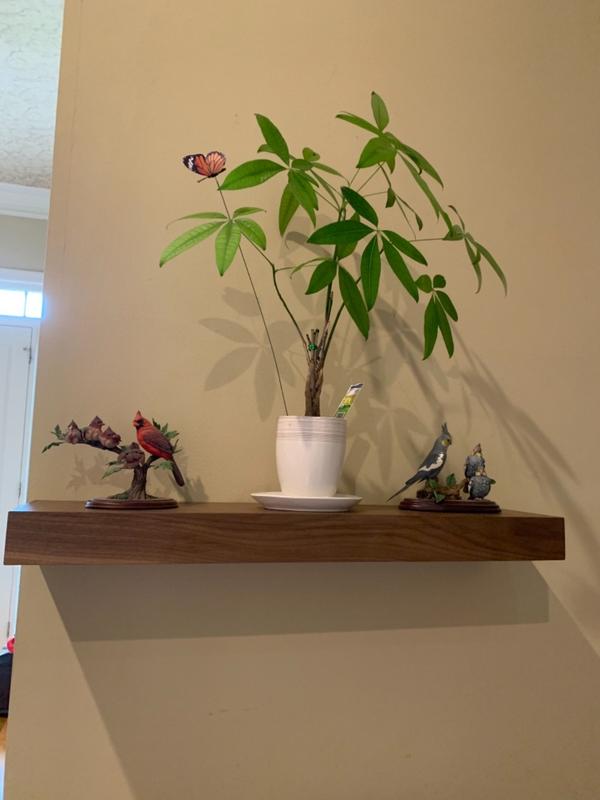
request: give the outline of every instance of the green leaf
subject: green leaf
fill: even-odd
[[[433,279],[433,287],[437,289],[441,289],[445,287],[446,285],[446,280],[444,276],[439,274],[436,274]]]
[[[266,234],[260,225],[252,219],[237,219],[235,223],[245,237],[263,250],[266,249]]]
[[[395,232],[390,230],[384,230],[383,233],[396,248],[413,260],[423,265],[427,266],[427,261],[421,252],[410,242]]]
[[[349,256],[357,249],[358,241],[348,243],[344,244],[337,244],[335,248],[335,253],[334,257],[339,261],[340,261]],[[355,211],[350,218],[350,219],[354,221],[358,221],[360,217]]]
[[[217,269],[222,276],[231,264],[235,256],[240,243],[241,233],[238,223],[228,222],[221,230],[217,236],[215,242],[215,250]]]
[[[319,185],[319,180],[317,180],[320,176],[313,176],[312,171],[296,170],[297,174],[299,174],[301,178],[307,181],[313,185],[317,189]]]
[[[476,275],[477,281],[477,286],[476,293],[480,292],[482,285],[482,273],[480,265],[481,255],[478,249],[474,248],[469,241],[469,233],[464,240],[468,255]]]
[[[389,123],[389,115],[385,103],[379,95],[373,91],[371,94],[371,106],[374,118],[377,126],[380,131],[383,131]]]
[[[269,118],[259,114],[255,114],[257,121],[266,142],[272,150],[284,163],[288,164],[290,159],[290,155],[287,143],[278,129]]]
[[[448,316],[454,321],[458,321],[458,313],[453,303],[448,294],[442,291],[437,291],[437,298],[440,303]]]
[[[238,190],[258,185],[264,183],[278,173],[285,170],[285,167],[267,159],[257,159],[251,161],[245,162],[234,169],[229,173],[221,185],[221,190]]]
[[[396,201],[396,194],[392,188],[388,188],[387,192],[386,201],[385,207],[388,208],[393,207]]]
[[[306,147],[302,149],[303,158],[306,160],[311,162],[319,160],[320,156],[317,152],[310,148]]]
[[[452,333],[450,325],[443,307],[436,299],[435,307],[438,319],[438,326],[444,340],[449,357],[452,357],[454,352],[454,345]]]
[[[453,473],[452,473],[447,476],[446,483],[446,487],[451,487],[456,486],[457,483],[455,474]]]
[[[369,131],[377,135],[379,134],[379,129],[365,119],[348,112],[343,112],[336,115],[336,118],[341,119],[354,125]]]
[[[290,278],[297,272],[308,266],[320,261],[320,258],[312,258],[290,269]]]
[[[417,278],[416,283],[418,288],[425,293],[431,293],[433,288],[432,281],[430,276],[426,274],[422,274]]]
[[[407,266],[399,252],[387,239],[383,239],[383,243],[385,255],[388,263],[409,294],[418,302],[418,288]]]
[[[338,275],[339,281],[339,285],[342,299],[351,317],[357,326],[364,338],[367,339],[369,331],[369,320],[367,308],[354,280],[348,271],[344,267],[340,266]]]
[[[479,243],[476,243],[479,252],[492,268],[502,283],[506,295],[508,290],[506,277],[502,269],[489,251],[484,246]]]
[[[451,204],[449,204],[449,208],[455,213],[459,220],[463,232],[466,232],[466,229],[464,221],[462,217],[455,206]]]
[[[44,447],[41,452],[44,453],[50,449],[54,447],[58,447],[65,443],[66,442],[52,442]]]
[[[368,243],[363,252],[360,265],[361,273],[361,278],[366,305],[368,310],[372,309],[377,298],[380,280],[381,266],[381,260],[379,250],[378,236],[374,236]]]
[[[233,218],[254,214],[260,212],[265,212],[265,209],[254,207],[240,207],[233,212]]]
[[[443,183],[438,173],[428,160],[423,155],[413,148],[400,141],[399,139],[389,132],[385,134],[394,144],[398,150],[408,156],[414,163],[419,171],[427,173],[443,187]]]
[[[449,231],[452,230],[452,223],[449,216],[445,211],[433,193],[429,186],[419,173],[413,163],[403,156],[401,156],[403,161],[411,173],[416,182],[428,199],[433,208],[437,219],[441,216],[446,224]]]
[[[160,267],[180,254],[194,246],[214,233],[224,224],[219,220],[218,222],[208,222],[187,231],[179,236],[166,247],[161,254],[159,263]]]
[[[461,241],[464,237],[464,233],[462,229],[459,225],[452,225],[452,229],[448,231],[448,233],[443,237],[445,241]]]
[[[313,168],[314,164],[308,160],[296,158],[293,159],[291,164],[292,168],[302,170],[308,170]]]
[[[356,242],[373,232],[372,228],[357,220],[342,220],[324,226],[316,230],[308,239],[308,243],[315,244],[346,244]]]
[[[279,209],[279,216],[278,221],[280,234],[283,236],[291,220],[299,207],[299,204],[288,182],[284,189],[281,197]]]
[[[376,138],[370,139],[366,144],[362,151],[357,164],[357,168],[364,168],[382,163],[390,164],[390,159],[393,166],[395,155],[395,149],[389,140],[381,135]]]
[[[423,360],[429,358],[435,346],[438,330],[438,316],[436,308],[435,298],[431,297],[426,308],[424,318],[424,351]]]
[[[276,155],[276,154],[272,147],[265,143],[263,143],[257,148],[257,152],[265,152],[270,153]]]
[[[396,194],[397,199],[400,204],[406,208],[411,211],[414,216],[419,231],[421,231],[424,226],[421,218],[414,208],[404,199],[397,195]]]
[[[362,217],[377,227],[379,220],[376,212],[372,205],[361,195],[349,187],[344,186],[341,190],[344,197],[353,209]]]
[[[338,196],[333,188],[329,182],[323,177],[317,173],[313,172],[311,175],[311,178],[313,174],[317,182],[327,193],[330,197],[334,204],[334,205],[339,206]]]
[[[315,210],[318,209],[318,198],[312,185],[303,173],[295,171],[290,171],[288,177],[290,189],[298,202],[306,211],[315,226],[316,220]]]
[[[343,177],[340,172],[333,168],[323,163],[319,162],[320,163],[313,163],[312,165],[313,169],[316,169],[324,171],[328,173],[333,174],[340,177]]]
[[[333,260],[326,260],[318,264],[312,275],[307,289],[305,293],[310,294],[316,293],[332,283],[337,273],[337,263]]]
[[[224,220],[228,219],[226,215],[220,212],[200,212],[181,217],[176,219],[169,223],[169,226],[175,222],[191,219],[211,219],[216,220],[220,219]]]

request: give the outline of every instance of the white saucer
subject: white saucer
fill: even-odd
[[[347,511],[362,500],[360,496],[338,494],[332,497],[306,497],[285,495],[281,492],[263,492],[250,495],[266,509],[273,510],[301,511],[308,512],[312,511],[331,512]]]

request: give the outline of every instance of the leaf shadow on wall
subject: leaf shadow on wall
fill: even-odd
[[[102,490],[96,491],[96,496],[107,497],[121,492],[128,488],[131,482],[132,474],[130,470],[124,470],[103,481],[101,477],[105,471],[110,457],[110,453],[85,447],[88,452],[86,457],[82,454],[75,453],[72,472],[66,487],[68,491],[78,493],[86,487],[96,487],[101,486]],[[176,459],[187,483],[183,488],[176,485],[170,472],[155,469],[149,470],[148,481],[148,491],[159,496],[171,496],[176,495],[177,499],[187,502],[200,502],[207,499],[203,484],[200,478],[189,479],[186,473],[187,459],[183,451]],[[78,446],[83,449],[84,445]]]
[[[550,438],[543,432],[535,420],[509,397],[502,386],[482,359],[467,348],[458,334],[457,339],[461,346],[469,369],[463,370],[464,385],[471,387],[471,394],[496,426],[498,420],[502,420],[502,433],[528,468],[532,479],[537,483],[542,494],[558,505],[562,512],[574,525],[586,550],[586,559],[594,565],[596,574],[600,575],[600,553],[597,546],[597,536],[581,508],[581,503],[572,496],[565,484],[565,477],[574,482],[578,478],[572,467]],[[589,598],[593,600],[592,591]]]
[[[433,432],[427,420],[434,419],[441,423],[448,416],[442,400],[456,374],[454,368],[444,371],[437,357],[433,354],[428,361],[427,379],[422,372],[422,341],[416,331],[421,323],[417,310],[409,306],[400,310],[391,303],[381,298],[374,313],[375,321],[366,349],[358,336],[345,336],[340,351],[341,369],[354,379],[364,381],[370,388],[359,397],[360,411],[352,421],[350,443],[342,478],[344,490],[384,500],[398,485],[400,476],[390,474],[397,452],[401,453],[408,469],[419,464],[425,454],[415,445],[415,441],[427,441]],[[400,392],[393,387],[397,374],[389,379],[386,364],[400,364],[402,370],[419,389],[420,416],[404,403]],[[376,455],[381,482],[361,476],[361,467],[373,451]],[[350,334],[355,333],[350,325]]]
[[[254,384],[257,408],[261,421],[269,418],[278,400],[279,388],[270,350],[253,294],[228,287],[224,293],[224,299],[238,319],[204,318],[198,323],[211,332],[230,341],[234,347],[212,364],[203,385],[206,391],[218,390],[234,382],[250,369],[254,368]],[[289,351],[298,338],[290,323],[282,320],[269,324],[269,330],[274,346],[284,386],[293,387],[297,386],[298,370]],[[256,334],[258,324],[261,332]]]

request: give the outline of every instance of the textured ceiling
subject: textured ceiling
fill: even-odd
[[[59,61],[63,0],[0,0],[0,182],[42,187],[50,187]]]

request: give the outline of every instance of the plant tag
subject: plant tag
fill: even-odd
[[[356,384],[352,384],[348,389],[345,395],[341,401],[334,416],[340,418],[345,417],[355,401],[356,397],[363,387],[364,383],[358,383]]]

